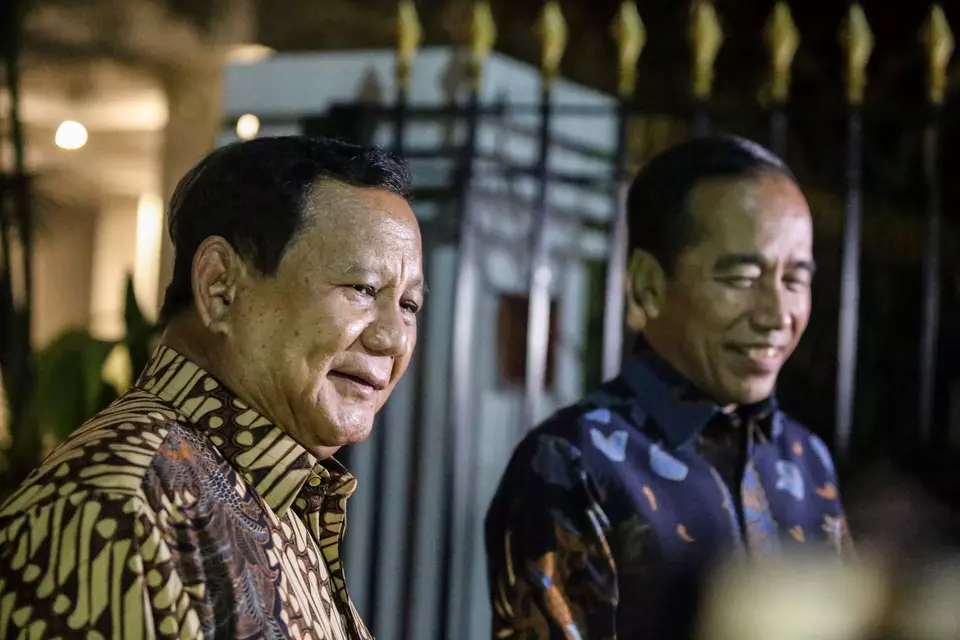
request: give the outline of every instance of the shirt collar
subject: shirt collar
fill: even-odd
[[[637,357],[625,366],[620,376],[645,413],[652,417],[666,444],[672,448],[678,448],[689,442],[701,432],[710,420],[722,412],[722,408],[703,394],[664,360],[648,348],[638,352]],[[762,419],[774,413],[777,408],[776,398],[773,396],[756,404],[740,408],[737,413]]]
[[[328,497],[345,498],[352,494],[357,481],[333,458],[320,461],[283,431],[251,407],[205,370],[169,347],[161,345],[155,351],[135,386],[170,403],[201,432],[205,434],[227,460],[260,495],[266,504],[280,517],[296,502],[297,511],[321,511]]]

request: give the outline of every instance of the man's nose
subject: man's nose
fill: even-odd
[[[761,288],[758,293],[759,297],[752,318],[756,328],[765,331],[779,331],[787,329],[793,325],[793,317],[783,287],[776,285],[770,285]]]
[[[379,306],[377,316],[362,334],[362,342],[367,349],[378,354],[396,357],[406,354],[410,346],[410,328],[402,316],[402,312],[394,302]]]

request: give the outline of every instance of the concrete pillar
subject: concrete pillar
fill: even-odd
[[[167,204],[178,181],[194,164],[212,150],[219,133],[221,121],[221,89],[224,64],[232,47],[251,43],[257,30],[256,8],[252,0],[227,0],[221,3],[219,14],[205,34],[198,34],[197,43],[203,54],[191,56],[165,68],[160,75],[168,100],[169,116],[165,132],[160,165],[163,202]],[[159,268],[158,309],[162,306],[162,301],[173,271],[173,246],[166,229],[166,216]]]
[[[132,196],[116,196],[104,200],[96,224],[96,230],[93,244],[92,271],[90,294],[90,332],[100,339],[113,340],[121,338],[124,334],[124,321],[123,316],[126,278],[134,271],[136,260],[137,215],[138,199]]]
[[[219,60],[213,60],[190,67],[179,67],[164,74],[163,81],[169,104],[169,117],[165,132],[160,166],[163,201],[167,204],[178,181],[191,167],[212,149],[219,131],[221,114],[220,108],[222,65]],[[172,275],[173,265],[173,247],[165,226],[159,270],[158,307],[162,305],[163,297]]]
[[[68,206],[38,207],[39,224],[33,251],[34,280],[32,325],[34,345],[42,347],[66,328],[86,327],[90,319],[91,273],[97,212],[80,204],[72,204]]]

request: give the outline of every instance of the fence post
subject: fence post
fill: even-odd
[[[451,425],[447,440],[448,454],[446,458],[448,480],[442,562],[440,622],[439,630],[450,637],[456,637],[456,630],[469,616],[472,555],[477,528],[473,521],[477,481],[476,434],[474,423],[472,377],[472,357],[474,342],[477,290],[480,279],[478,260],[478,240],[471,200],[477,133],[480,117],[480,95],[484,65],[496,39],[496,28],[488,1],[474,3],[472,12],[469,75],[470,85],[467,105],[463,112],[466,130],[465,142],[461,149],[455,185],[458,193],[458,246],[451,367],[450,404],[449,408]],[[456,562],[458,548],[463,550],[459,567]]]
[[[940,311],[942,234],[941,187],[938,179],[939,165],[939,140],[948,64],[954,50],[954,39],[941,6],[934,3],[920,35],[927,49],[929,121],[924,132],[923,151],[925,180],[927,191],[927,232],[923,273],[923,310],[920,352],[920,435],[924,445],[930,444],[934,428],[933,424]]]
[[[534,177],[539,181],[539,189],[531,218],[529,292],[523,426],[530,429],[539,420],[545,385],[550,327],[552,272],[548,230],[549,220],[548,190],[549,184],[549,150],[551,142],[552,96],[553,82],[557,74],[567,41],[567,29],[559,4],[556,0],[545,2],[536,31],[542,42],[539,153]]]
[[[713,3],[708,0],[694,0],[691,9],[691,19],[688,35],[692,51],[692,89],[694,101],[693,122],[693,132],[695,136],[707,135],[710,129],[709,103],[712,92],[716,57],[724,39],[724,35]]]
[[[770,142],[772,150],[783,159],[786,155],[787,135],[787,117],[785,111],[785,106],[789,96],[792,63],[800,41],[800,37],[792,18],[789,6],[784,0],[780,0],[774,7],[764,29],[764,37],[770,51],[770,64],[769,97],[771,101],[770,130]]]
[[[613,205],[609,237],[609,254],[605,284],[603,319],[602,376],[604,381],[614,378],[621,368],[624,330],[624,283],[627,255],[628,230],[625,206],[626,193],[629,183],[627,172],[627,126],[636,85],[637,64],[646,40],[646,32],[635,2],[627,0],[622,3],[619,11],[611,27],[612,34],[618,46],[619,69],[616,150],[613,164],[611,197]]]
[[[861,109],[866,81],[866,66],[873,49],[873,36],[861,5],[855,2],[851,4],[839,37],[846,53],[847,119],[847,186],[842,253],[838,348],[836,423],[836,447],[841,456],[847,456],[851,437],[854,407],[859,314],[860,280],[862,160],[863,125]]]

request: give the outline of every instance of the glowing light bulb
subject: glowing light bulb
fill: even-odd
[[[238,137],[244,140],[250,140],[257,136],[260,126],[260,120],[256,115],[250,114],[244,114],[237,120],[236,130]]]
[[[69,120],[61,123],[58,128],[55,135],[55,144],[64,149],[73,150],[81,148],[87,142],[88,134],[84,126],[78,122]]]

